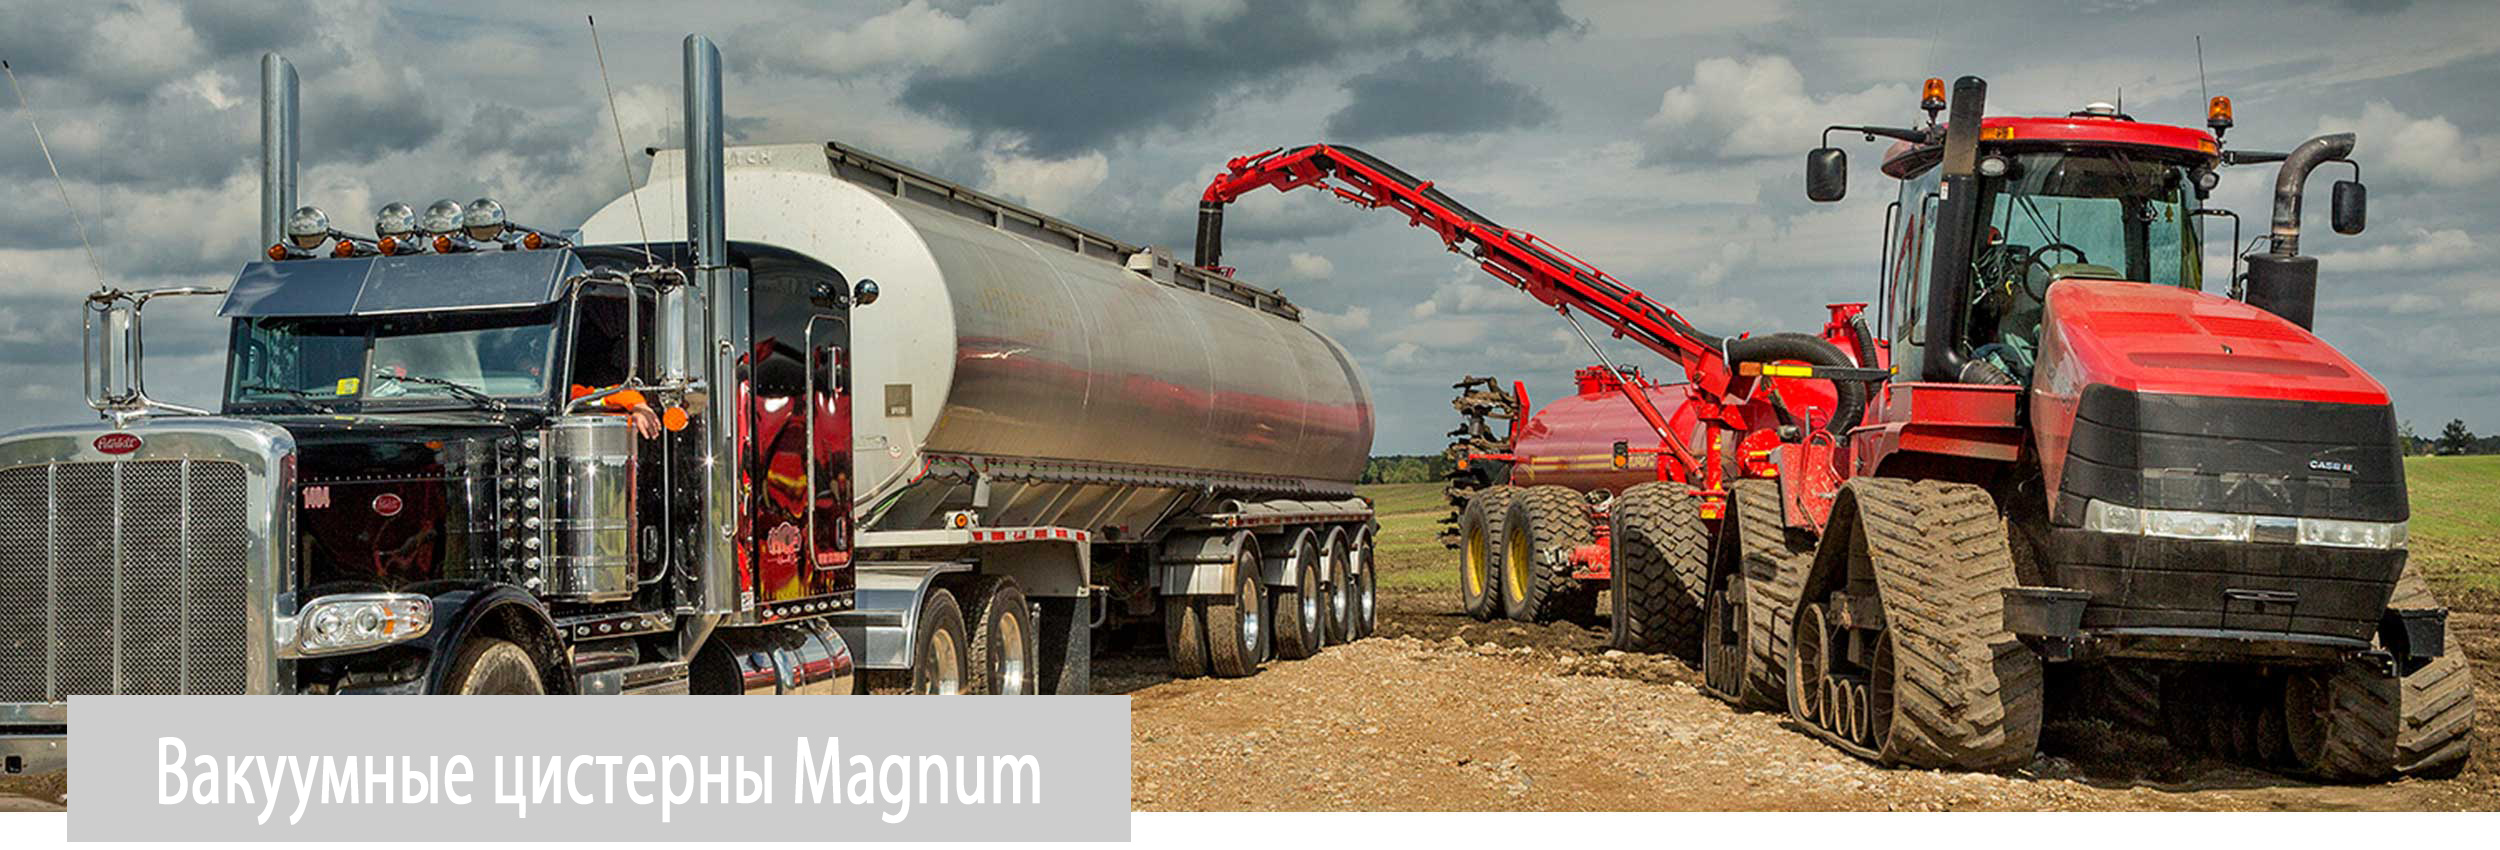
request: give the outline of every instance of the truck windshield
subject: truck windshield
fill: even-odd
[[[328,411],[397,404],[477,406],[478,395],[500,398],[544,398],[556,325],[552,307],[517,311],[469,312],[374,318],[259,318],[237,322],[226,397],[229,408],[253,406],[306,407]]]
[[[2200,289],[2200,255],[2189,172],[2183,166],[2106,150],[2089,152],[2031,152],[2011,155],[2006,175],[1982,181],[1981,217],[1990,227],[1978,256],[1984,281],[2028,283],[2036,290],[2062,277],[2099,277]]]

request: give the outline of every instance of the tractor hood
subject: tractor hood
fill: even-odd
[[[2377,405],[2390,403],[2384,388],[2335,348],[2295,324],[2247,304],[2191,290],[2140,283],[2068,279],[2050,289],[2041,334],[2041,361],[2033,381],[2043,393],[2072,398],[2089,385],[2102,384],[2130,392]]]

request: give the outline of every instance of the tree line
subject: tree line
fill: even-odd
[[[2478,436],[2469,429],[2461,419],[2451,419],[2437,436],[2425,437],[2417,435],[2409,421],[2399,425],[2399,442],[2407,455],[2463,455],[2500,454],[2500,435]]]
[[[1455,469],[1455,460],[1441,454],[1427,455],[1383,455],[1370,458],[1360,483],[1369,484],[1391,484],[1437,482],[1445,481]]]

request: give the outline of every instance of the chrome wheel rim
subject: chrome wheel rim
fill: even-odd
[[[950,695],[961,694],[963,689],[963,676],[961,668],[962,653],[953,640],[949,639],[941,633],[932,643],[929,651],[930,659],[930,672],[925,681],[923,693],[935,695]]]
[[[1004,695],[1023,695],[1027,693],[1027,672],[1022,621],[1020,616],[1000,617],[996,631],[1000,645],[991,657],[996,672],[994,693]]]

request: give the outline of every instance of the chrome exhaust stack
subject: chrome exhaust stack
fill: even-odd
[[[285,226],[288,216],[296,209],[299,168],[299,112],[298,75],[292,64],[281,55],[270,51],[262,59],[262,175],[260,249],[278,243],[286,237]]]
[[[746,307],[739,278],[729,266],[726,236],[720,54],[712,42],[700,35],[688,35],[683,44],[683,93],[687,240],[692,250],[691,283],[702,299],[708,331],[697,340],[718,340],[717,346],[706,345],[703,403],[707,422],[705,436],[708,448],[701,604],[705,613],[728,614],[740,611],[742,599],[735,572],[735,535],[740,509],[736,472],[742,465],[736,440],[737,362],[742,353]]]

